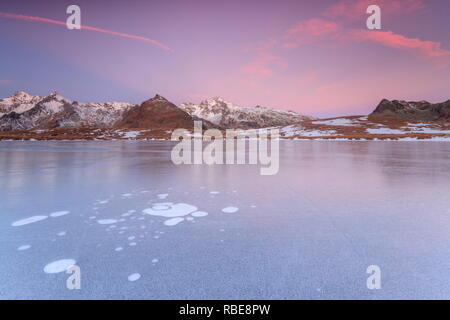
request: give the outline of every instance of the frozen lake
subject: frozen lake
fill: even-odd
[[[450,142],[319,142],[281,141],[280,146],[280,170],[276,176],[260,176],[258,166],[246,165],[189,165],[174,166],[170,160],[171,142],[158,141],[142,142],[99,141],[95,142],[0,142],[0,299],[241,299],[450,299]],[[81,290],[67,290],[65,268],[74,263],[81,269]],[[370,264],[381,267],[382,290],[370,290],[366,288],[367,268]]]

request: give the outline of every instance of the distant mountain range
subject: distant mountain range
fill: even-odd
[[[20,90],[9,97],[0,100],[0,131],[26,130],[37,129],[85,127],[99,127],[148,129],[159,128],[171,129],[180,128],[191,128],[194,120],[203,120],[206,128],[214,127],[219,129],[234,128],[258,128],[289,125],[313,118],[304,116],[292,111],[275,110],[258,106],[254,107],[243,107],[235,105],[220,98],[207,99],[199,104],[183,103],[178,107],[160,95],[146,101],[139,105],[117,102],[95,103],[82,103],[66,99],[54,92],[47,96],[33,96]]]
[[[159,95],[145,101],[139,105],[119,102],[91,103],[82,103],[66,99],[55,93],[45,96],[34,96],[20,90],[9,97],[0,100],[0,140],[77,140],[154,139],[170,139],[174,129],[183,128],[192,131],[195,120],[202,120],[203,129],[215,128],[222,130],[233,128],[245,135],[246,129],[261,128],[278,128],[282,139],[368,140],[400,140],[404,139],[450,141],[450,101],[434,104],[425,101],[413,102],[383,100],[369,116],[350,116],[326,119],[316,119],[293,112],[260,107],[244,107],[235,105],[220,98],[207,99],[198,104],[183,103],[179,107]]]

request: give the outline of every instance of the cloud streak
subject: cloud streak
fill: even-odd
[[[417,38],[411,38],[389,31],[373,31],[358,29],[347,29],[341,25],[335,22],[327,20],[313,18],[313,19],[298,22],[290,29],[286,33],[284,37],[286,41],[283,46],[286,48],[295,48],[312,42],[325,40],[329,41],[360,42],[362,41],[375,43],[387,47],[419,53],[430,60],[437,61],[446,65],[450,63],[450,51],[442,48],[442,44],[439,42],[428,41]]]
[[[81,25],[81,29],[84,30],[92,31],[106,34],[119,37],[137,40],[149,43],[162,49],[168,51],[174,51],[171,48],[155,40],[146,37],[117,32],[105,29],[99,28],[83,25]],[[53,24],[62,26],[66,26],[66,22],[40,17],[15,14],[0,12],[0,17],[3,18],[21,20],[35,22],[39,22]]]
[[[400,49],[410,50],[415,51],[419,51],[424,55],[430,58],[435,58],[450,57],[450,51],[441,48],[441,43],[437,42],[429,41],[422,40],[417,38],[409,38],[399,34],[389,31],[378,31],[374,32],[372,31],[362,30],[360,31],[355,31],[351,32],[352,37],[356,40],[365,40],[381,44],[385,46]]]

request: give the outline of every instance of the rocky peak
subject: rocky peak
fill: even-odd
[[[392,100],[383,99],[376,108],[370,115],[371,116],[391,117],[426,121],[450,121],[450,101],[433,104],[424,100],[416,102],[412,101],[396,100]]]

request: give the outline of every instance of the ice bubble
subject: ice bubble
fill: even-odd
[[[238,211],[239,209],[236,207],[225,207],[227,208],[223,208],[222,211],[222,212],[227,213],[234,213]]]
[[[197,212],[193,212],[191,215],[194,217],[204,217],[208,215],[208,213],[207,212],[199,211],[195,211]]]
[[[130,275],[129,274],[128,279],[131,283],[132,282],[139,280],[141,277],[142,276],[138,273],[135,273]]]
[[[166,210],[170,209],[170,206],[168,205],[154,205],[152,208],[152,209],[157,211],[158,210]]]
[[[66,215],[70,213],[70,211],[56,211],[58,212],[54,212],[49,215],[54,218],[59,217]]]
[[[193,212],[197,211],[197,207],[188,204],[182,203],[176,203],[178,204],[173,204],[169,209],[165,210],[155,210],[152,208],[148,208],[143,210],[143,212],[150,215],[166,217],[179,217],[188,215]]]
[[[117,220],[113,219],[103,219],[96,221],[100,224],[105,225],[117,223]]]
[[[11,225],[14,227],[26,225],[40,221],[44,220],[48,218],[48,216],[38,215],[30,217],[20,220],[16,221]]]
[[[70,267],[76,264],[76,261],[73,259],[61,259],[63,260],[58,260],[50,263],[48,264],[44,267],[44,272],[50,274],[64,272]]]
[[[31,245],[23,245],[19,247],[16,249],[19,251],[29,250],[27,249],[31,248]]]
[[[183,221],[184,221],[184,218],[176,217],[178,218],[172,218],[165,221],[164,224],[167,226],[174,226]]]
[[[156,196],[160,199],[166,199],[168,195],[167,193],[163,194],[159,194]]]

